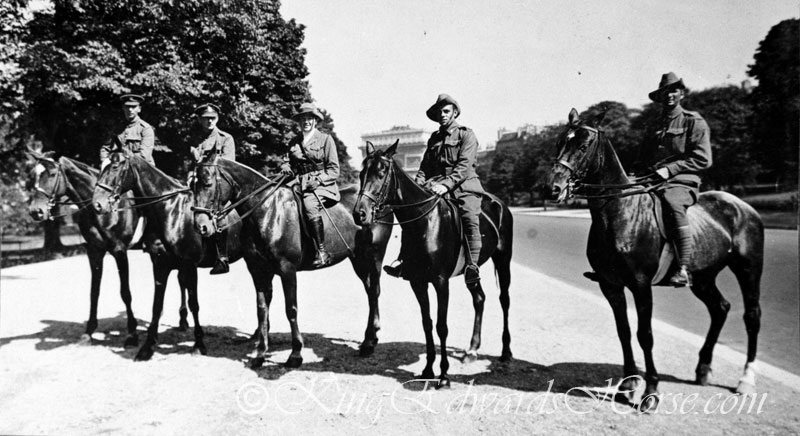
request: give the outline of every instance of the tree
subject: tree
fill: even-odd
[[[279,16],[279,1],[247,0],[54,0],[54,8],[36,13],[22,36],[23,49],[17,59],[21,71],[16,84],[23,92],[13,111],[21,115],[14,118],[17,136],[32,134],[47,147],[87,162],[97,162],[99,145],[106,140],[120,117],[108,115],[119,113],[118,95],[127,92],[141,93],[147,98],[141,116],[155,126],[158,139],[165,145],[155,157],[158,164],[176,165],[169,153],[183,152],[192,127],[192,108],[203,102],[214,102],[222,108],[219,125],[236,137],[238,159],[261,170],[270,161],[269,156],[283,152],[285,139],[293,127],[291,117],[298,103],[310,100],[304,62],[305,51],[299,47],[303,39],[303,26]]]
[[[581,113],[580,117],[585,120],[596,119],[600,114],[605,113],[601,127],[615,148],[622,164],[624,168],[630,169],[632,162],[635,157],[642,138],[641,133],[631,129],[632,120],[639,115],[640,111],[630,109],[623,103],[611,101],[604,101],[591,106]]]
[[[753,114],[749,100],[750,96],[746,90],[735,86],[713,87],[702,91],[688,93],[683,103],[688,110],[697,110],[706,121],[710,129],[713,154],[712,167],[704,172],[703,183],[715,189],[734,187],[734,185],[754,183],[760,168],[759,164],[754,162],[752,150],[753,145],[750,130],[750,120]]]
[[[767,181],[778,183],[788,183],[796,187],[798,171],[798,154],[800,123],[800,19],[790,19],[781,22],[771,28],[754,55],[755,63],[749,66],[748,74],[758,80],[758,85],[754,88],[752,96],[753,112],[753,130],[757,158],[766,171]]]
[[[522,154],[522,150],[519,146],[514,145],[495,150],[495,155],[491,167],[491,171],[486,181],[486,186],[488,191],[493,193],[510,205],[513,199],[513,193],[515,189],[514,175],[516,163],[519,161]]]
[[[339,184],[343,185],[356,182],[358,179],[358,172],[354,169],[350,163],[350,157],[347,151],[346,145],[339,138],[334,129],[334,121],[328,111],[320,109],[320,111],[324,118],[320,126],[320,130],[329,133],[336,144],[337,152],[337,156],[339,161],[340,171]]]

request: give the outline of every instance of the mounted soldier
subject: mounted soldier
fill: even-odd
[[[217,127],[220,109],[216,104],[206,103],[196,107],[193,111],[196,117],[198,128],[190,143],[189,152],[196,162],[200,161],[206,152],[213,150],[221,157],[235,162],[235,145],[233,137],[228,133],[221,130]],[[229,272],[229,261],[227,249],[227,229],[211,237],[217,249],[217,260],[210,272],[211,275],[223,274]]]
[[[309,230],[318,252],[312,265],[317,268],[327,265],[330,257],[324,245],[324,229],[322,217],[323,208],[332,206],[341,199],[336,183],[339,176],[339,165],[336,145],[331,135],[319,131],[316,126],[323,121],[323,116],[313,103],[303,103],[293,118],[300,126],[302,132],[290,141],[281,166],[281,174],[296,177],[291,183],[296,184],[303,195],[304,216],[309,224]]]
[[[685,95],[685,84],[672,71],[663,75],[657,89],[649,93],[649,99],[662,105],[662,115],[648,127],[644,141],[634,168],[645,168],[656,173],[661,178],[667,180],[666,184],[656,192],[664,205],[663,216],[668,238],[673,242],[679,262],[680,268],[669,280],[670,284],[677,287],[691,285],[691,278],[688,271],[691,255],[692,240],[687,217],[687,209],[696,203],[701,181],[700,172],[710,167],[712,163],[709,126],[697,112],[685,110],[680,104]]]
[[[101,169],[105,167],[108,163],[108,156],[113,149],[119,148],[131,154],[135,154],[140,156],[150,164],[155,165],[153,158],[153,151],[155,143],[155,136],[153,127],[138,116],[141,111],[141,105],[144,101],[144,97],[136,94],[124,94],[120,99],[125,120],[124,124],[117,129],[117,132],[108,142],[101,146],[100,155]]]
[[[418,172],[415,181],[438,195],[444,195],[449,192],[456,198],[464,230],[464,235],[468,248],[468,256],[465,271],[465,282],[469,284],[480,281],[478,262],[482,246],[479,222],[482,198],[484,191],[475,169],[477,160],[478,141],[472,130],[457,123],[456,119],[462,111],[456,100],[446,94],[440,94],[435,102],[426,112],[427,117],[440,125],[439,129],[431,135]],[[401,255],[395,265],[384,266],[384,270],[389,274],[396,277],[402,277],[402,262],[403,254],[401,249]]]

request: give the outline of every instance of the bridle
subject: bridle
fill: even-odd
[[[219,222],[232,211],[252,198],[260,194],[269,188],[273,188],[256,203],[260,204],[267,200],[283,183],[288,176],[283,175],[279,176],[277,180],[271,180],[235,202],[226,207],[222,208],[220,183],[223,178],[230,185],[233,192],[232,198],[238,197],[241,191],[241,187],[233,180],[231,176],[221,169],[215,158],[214,162],[198,162],[194,171],[194,193],[196,199],[198,197],[197,186],[197,172],[200,167],[214,168],[214,173],[213,177],[216,181],[213,199],[211,207],[207,208],[198,206],[192,206],[191,209],[195,214],[204,214],[208,215],[214,226],[217,234],[229,228],[244,219],[255,211],[258,207],[254,207],[239,216],[237,220],[230,222],[223,226],[219,226]]]
[[[105,213],[110,213],[116,211],[116,209],[135,209],[151,205],[165,200],[183,193],[192,193],[189,187],[168,193],[155,196],[122,197],[121,193],[121,185],[112,187],[97,180],[96,187],[105,190],[111,194],[111,198],[110,202],[114,205]],[[130,158],[125,156],[123,160],[126,167],[119,171],[130,171],[136,179],[136,184],[141,185],[139,174],[130,163]],[[138,203],[127,206],[118,206],[118,203],[123,200],[127,200],[131,201],[138,200],[149,200],[142,203]],[[122,164],[119,162],[113,162],[108,165],[114,169]],[[107,171],[108,167],[103,170]]]
[[[582,124],[570,125],[570,130],[585,130],[595,134],[587,145],[582,145],[581,149],[585,154],[577,166],[560,157],[556,160],[556,164],[566,168],[570,174],[567,180],[567,193],[566,198],[604,199],[625,197],[650,192],[665,184],[667,180],[662,179],[653,173],[640,177],[633,177],[631,183],[615,184],[595,184],[583,183],[583,179],[587,176],[590,163],[596,159],[599,147],[600,137],[603,130]],[[584,189],[602,189],[611,188],[620,189],[650,185],[641,189],[608,194],[579,194],[574,192]]]
[[[373,222],[381,224],[394,225],[400,225],[405,224],[419,220],[430,214],[436,207],[442,197],[437,194],[433,194],[424,200],[418,202],[407,204],[386,204],[387,199],[392,185],[397,186],[397,177],[394,162],[390,157],[381,156],[377,157],[387,163],[389,174],[384,178],[376,197],[365,190],[366,182],[368,179],[369,166],[363,165],[365,172],[354,208],[360,203],[362,196],[368,198],[373,202],[371,210],[373,217]],[[433,202],[433,204],[418,216],[408,220],[396,222],[379,220],[397,209],[413,207],[422,205]]]
[[[47,198],[48,218],[50,220],[74,214],[85,208],[91,203],[91,199],[74,202],[69,201],[65,202],[58,201],[57,199],[67,194],[65,193],[59,193],[62,183],[66,189],[67,181],[60,164],[54,160],[46,157],[39,157],[37,159],[47,172],[48,170],[40,161],[45,161],[53,164],[56,169],[55,181],[49,193],[39,185],[40,179],[39,173],[36,176],[35,183],[33,188],[35,192]],[[72,205],[79,206],[78,210],[58,215],[52,214],[53,208],[62,205]]]

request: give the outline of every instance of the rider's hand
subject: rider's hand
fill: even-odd
[[[311,191],[315,189],[320,186],[320,181],[316,178],[310,178],[306,183],[305,191]]]
[[[435,194],[439,195],[443,195],[448,192],[448,188],[445,185],[441,184],[434,184],[431,188],[431,189]]]
[[[280,169],[280,174],[285,176],[292,177],[294,174],[289,165],[282,165]]]
[[[665,168],[661,168],[656,171],[656,172],[661,178],[666,180],[667,179],[669,178],[669,173],[667,169]]]

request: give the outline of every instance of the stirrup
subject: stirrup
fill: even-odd
[[[403,263],[402,261],[397,261],[395,265],[384,265],[383,270],[389,275],[398,278],[402,278],[402,273],[403,273],[402,269]]]
[[[677,272],[670,277],[669,282],[670,286],[679,287],[692,286],[692,282],[691,275],[686,267],[682,266]]]
[[[326,266],[330,264],[330,257],[325,249],[318,249],[318,251],[314,261],[313,260],[312,266],[316,268],[320,268]]]
[[[227,258],[219,257],[210,272],[210,275],[224,274],[229,272],[229,263]]]
[[[597,282],[601,281],[600,280],[600,274],[595,271],[588,271],[583,273],[583,276],[588,279]]]
[[[466,266],[464,274],[465,278],[465,283],[469,285],[475,283],[480,282],[480,276],[479,269],[478,265],[472,264]]]

